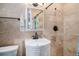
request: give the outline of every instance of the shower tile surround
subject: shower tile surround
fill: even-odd
[[[78,21],[79,4],[54,4],[51,6],[46,10],[45,10],[47,14],[45,14],[45,28],[44,32],[40,31],[38,31],[38,34],[43,36],[45,37],[51,41],[51,55],[59,55],[57,56],[64,55],[75,55],[76,51],[76,41],[78,37],[78,36],[79,29],[78,31],[79,22],[78,24],[79,19]],[[18,54],[19,56],[24,55],[25,55],[25,52],[24,49],[25,51],[24,47],[25,49],[24,44],[24,40],[27,39],[31,38],[34,33],[33,31],[29,32],[21,32],[20,29],[19,21],[14,19],[1,19],[0,17],[0,46],[12,45],[15,44],[19,45]],[[5,4],[0,4],[0,16],[13,17],[20,17],[21,14],[25,12],[24,11],[25,5],[24,4],[20,4],[12,3],[14,4],[3,3]],[[57,25],[59,30],[56,32],[53,31],[53,26],[56,25]],[[54,8],[57,8],[56,14],[57,16],[54,15]]]

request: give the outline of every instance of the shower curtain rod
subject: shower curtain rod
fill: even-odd
[[[17,19],[19,22],[20,18],[10,17],[1,17],[0,15],[0,18],[4,18],[11,19]]]

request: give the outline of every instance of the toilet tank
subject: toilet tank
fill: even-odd
[[[12,45],[14,46],[10,46],[0,47],[0,56],[17,56],[17,52],[18,46],[16,45]]]
[[[40,38],[38,39],[33,39],[25,40],[26,53],[27,56],[49,56],[50,54],[50,41],[44,38]]]

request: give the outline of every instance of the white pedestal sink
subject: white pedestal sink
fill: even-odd
[[[45,38],[40,38],[38,39],[31,39],[25,40],[26,53],[27,56],[49,56],[50,54],[50,41]]]

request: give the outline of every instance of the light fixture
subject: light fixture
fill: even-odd
[[[33,3],[32,5],[35,7],[39,6],[38,5],[38,3]]]
[[[43,6],[45,4],[43,3],[33,3],[32,5],[35,7],[39,6]]]

